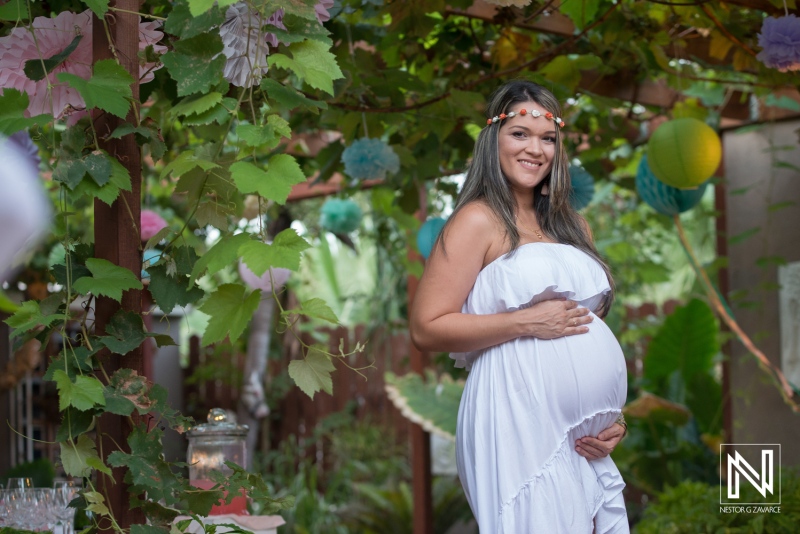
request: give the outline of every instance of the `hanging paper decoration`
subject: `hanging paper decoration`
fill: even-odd
[[[223,77],[235,86],[250,87],[259,83],[268,70],[268,56],[270,49],[278,47],[279,41],[275,33],[263,31],[263,28],[272,26],[283,30],[287,30],[283,20],[285,13],[283,9],[278,9],[269,18],[263,18],[257,9],[244,2],[238,2],[226,8],[226,21],[220,26],[219,32],[223,43],[223,54],[226,58]],[[316,18],[320,24],[330,19],[329,9],[334,5],[333,0],[322,0],[315,5]]]
[[[418,250],[422,256],[426,259],[430,256],[433,246],[438,236],[445,224],[446,220],[439,217],[435,217],[427,220],[420,228],[416,237]]]
[[[580,210],[587,206],[593,198],[595,190],[594,181],[593,177],[583,168],[575,165],[569,165],[569,171],[571,183],[570,199],[570,203],[573,209]]]
[[[244,262],[240,260],[238,267],[239,275],[246,284],[253,289],[259,289],[266,293],[271,292],[274,285],[276,292],[283,288],[290,276],[291,272],[289,269],[272,267],[274,268],[269,269],[260,277],[251,271]]]
[[[146,249],[143,254],[143,267],[141,273],[141,280],[149,280],[150,276],[146,271],[145,266],[149,267],[154,265],[160,260],[162,255],[162,251],[157,249]]]
[[[654,175],[648,164],[647,156],[643,156],[637,170],[636,181],[636,188],[641,199],[658,212],[665,215],[672,216],[686,211],[692,208],[700,202],[706,189],[708,182],[704,182],[697,189],[678,189],[665,184]]]
[[[390,146],[379,139],[362,138],[355,141],[345,149],[342,155],[342,160],[345,165],[345,173],[352,178],[357,180],[372,179],[384,179],[388,173],[393,174],[398,172],[400,164],[399,157]]]
[[[666,184],[681,189],[695,188],[712,176],[720,164],[722,153],[721,142],[715,131],[703,122],[694,118],[682,118],[665,122],[654,131],[649,141],[647,154],[650,168],[655,176]]]
[[[767,66],[783,72],[800,70],[800,19],[793,14],[777,18],[769,17],[764,19],[761,31],[758,35],[758,43],[763,50],[755,57]]]
[[[93,13],[88,9],[81,13],[64,11],[53,17],[38,17],[34,19],[30,29],[24,25],[17,26],[7,36],[0,38],[0,77],[3,89],[12,88],[27,93],[30,99],[27,114],[31,116],[54,113],[56,120],[84,109],[86,105],[79,93],[68,84],[57,79],[58,74],[66,72],[88,80],[92,75],[92,48],[93,32],[92,27]],[[167,52],[167,46],[157,44],[163,37],[163,33],[157,29],[162,25],[159,21],[139,22],[139,50],[143,51],[151,44],[156,55]],[[24,71],[27,62],[32,60],[37,62],[44,58],[51,58],[67,51],[71,50],[64,61],[53,68],[39,80],[30,80]],[[162,67],[160,63],[139,64],[140,83],[146,83],[154,79],[154,71]]]
[[[355,230],[359,227],[362,217],[362,212],[360,208],[354,201],[347,199],[328,199],[323,205],[321,211],[321,225],[324,229],[337,234],[346,234]]]
[[[167,226],[167,223],[159,214],[152,210],[146,209],[142,209],[140,217],[140,234],[142,242],[150,239],[154,236],[161,230]]]

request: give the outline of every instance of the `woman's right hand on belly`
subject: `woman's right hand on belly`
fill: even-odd
[[[527,308],[514,312],[515,318],[522,323],[522,327],[525,335],[543,339],[553,339],[566,336],[583,334],[589,332],[588,324],[594,321],[588,308],[578,306],[577,302],[564,299],[553,299],[544,301]]]

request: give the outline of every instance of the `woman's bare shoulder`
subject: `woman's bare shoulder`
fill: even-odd
[[[452,225],[460,230],[468,231],[472,234],[478,233],[482,234],[484,233],[491,234],[496,232],[498,227],[498,222],[497,217],[492,211],[487,204],[481,201],[474,201],[463,205],[453,216]]]
[[[457,255],[463,254],[473,257],[479,257],[481,268],[500,254],[505,242],[503,228],[497,216],[485,202],[475,201],[464,205],[451,216],[452,220],[445,230],[443,238],[447,253],[454,247]]]

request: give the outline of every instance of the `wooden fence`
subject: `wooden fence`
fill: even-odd
[[[365,327],[359,326],[353,329],[342,327],[317,332],[329,336],[329,351],[338,355],[340,340],[343,340],[343,351],[348,354],[359,342],[367,346],[362,353],[334,360],[336,369],[333,373],[333,395],[319,391],[312,399],[296,387],[292,386],[269,418],[270,426],[268,430],[269,448],[277,447],[280,442],[293,435],[301,439],[311,437],[317,424],[329,415],[347,409],[354,409],[356,420],[368,420],[393,432],[399,442],[407,440],[409,423],[390,402],[385,392],[384,373],[388,371],[401,375],[410,372],[408,357],[410,339],[407,331],[402,329],[391,332],[387,327],[367,332]],[[214,366],[214,378],[186,385],[184,412],[202,421],[209,408],[214,406],[236,411],[245,355],[241,354],[215,354],[213,348],[201,348],[196,337],[190,341],[190,363],[187,371],[187,378],[200,366]],[[290,335],[286,335],[280,360],[270,360],[268,369],[267,389],[274,378],[286,370],[290,362],[301,357],[301,345]],[[312,343],[311,335],[306,335],[303,342]],[[213,365],[221,360],[230,364]]]

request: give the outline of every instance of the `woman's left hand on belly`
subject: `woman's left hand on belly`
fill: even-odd
[[[576,440],[576,445],[575,450],[581,456],[589,460],[596,460],[608,456],[618,444],[624,436],[625,430],[621,425],[614,423],[611,426],[604,430],[595,438],[588,436]]]

